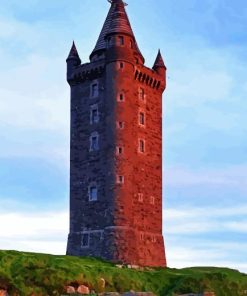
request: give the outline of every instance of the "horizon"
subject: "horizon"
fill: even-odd
[[[175,4],[171,1],[129,1],[126,9],[139,47],[146,61],[145,65],[151,67],[160,48],[167,67],[167,87],[163,96],[163,229],[168,267],[209,266],[229,267],[247,273],[247,238],[247,222],[246,177],[247,173],[246,150],[246,107],[245,96],[247,89],[246,51],[247,37],[244,24],[247,14],[243,0],[233,3],[229,0],[206,0],[202,3],[197,3],[193,0]],[[69,125],[70,121],[69,100],[69,86],[66,81],[66,59],[74,39],[83,64],[87,62],[96,42],[110,6],[107,0],[97,1],[96,9],[92,0],[75,0],[73,6],[65,0],[55,1],[27,0],[23,3],[5,0],[0,11],[0,60],[2,66],[0,70],[1,83],[0,94],[0,189],[0,249],[10,249],[59,254],[65,253],[69,226]]]

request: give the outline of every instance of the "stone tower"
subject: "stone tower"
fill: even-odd
[[[82,64],[74,42],[67,60],[67,80],[71,88],[71,143],[70,166],[70,231],[68,239],[67,255],[92,256],[99,257],[116,262],[127,264],[143,266],[166,266],[166,262],[162,230],[162,95],[166,85],[166,68],[159,50],[152,70],[144,65],[145,60],[139,49],[125,9],[126,4],[121,0],[107,0],[111,3],[110,9],[95,47],[90,56],[90,62]]]

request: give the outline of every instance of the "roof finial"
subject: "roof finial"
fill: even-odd
[[[123,6],[125,6],[129,5],[121,0],[107,0],[109,3],[114,4],[118,4],[116,3],[123,4],[125,5]]]

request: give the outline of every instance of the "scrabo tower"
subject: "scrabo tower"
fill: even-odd
[[[162,94],[166,85],[166,68],[159,51],[152,70],[144,65],[144,59],[138,47],[125,10],[126,4],[121,0],[110,0],[111,6],[96,45],[90,56],[90,62],[82,64],[74,43],[67,59],[67,80],[71,88],[71,136],[70,177],[70,231],[68,239],[67,255],[91,256],[100,257],[115,262],[143,266],[166,266],[166,262],[162,232]]]

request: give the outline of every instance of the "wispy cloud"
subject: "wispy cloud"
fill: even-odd
[[[46,212],[36,213],[18,212],[0,213],[0,234],[1,232],[0,243],[1,249],[11,249],[58,254],[65,254],[69,223],[68,210],[63,212]]]
[[[247,164],[244,163],[240,165],[226,165],[222,168],[190,168],[183,166],[179,167],[179,166],[172,167],[166,166],[164,167],[165,185],[177,187],[182,186],[189,186],[206,185],[213,186],[215,185],[229,187],[235,187],[240,189],[246,192],[246,187],[247,183],[246,179],[247,171]]]

